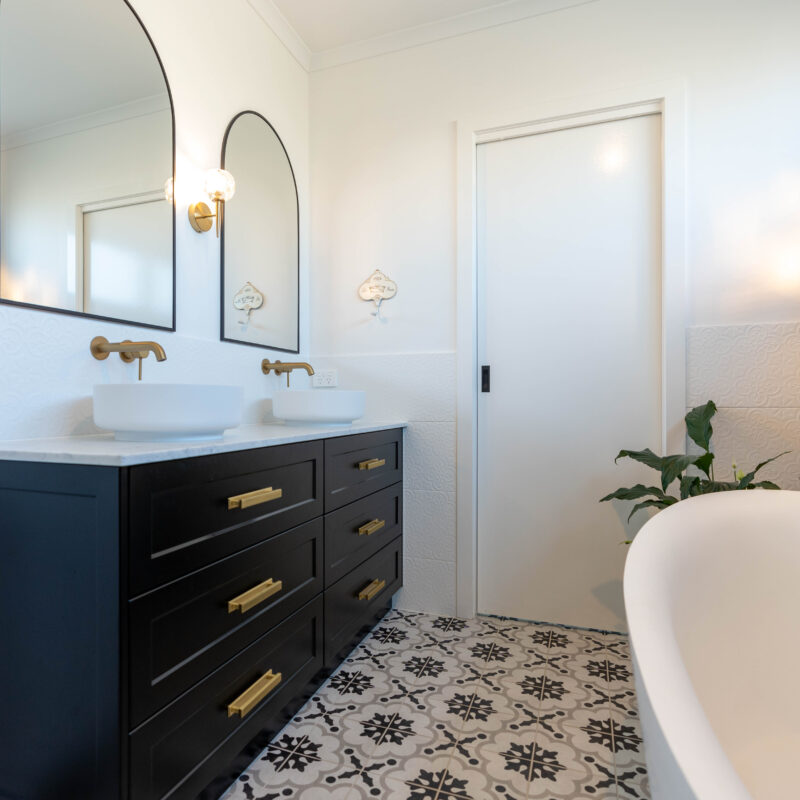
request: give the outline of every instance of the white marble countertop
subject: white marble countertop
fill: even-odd
[[[79,464],[121,467],[278,445],[407,427],[406,421],[376,421],[364,419],[349,425],[307,425],[272,423],[243,425],[229,431],[220,439],[207,441],[135,442],[116,441],[112,434],[102,434],[52,438],[0,441],[0,460]]]

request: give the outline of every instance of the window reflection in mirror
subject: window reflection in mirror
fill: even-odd
[[[174,157],[172,109],[168,85],[158,57],[144,28],[125,0],[0,0],[0,300],[174,329],[174,217],[171,191]]]
[[[252,110],[237,115],[228,127],[223,146],[223,167],[232,173],[236,181],[236,195],[226,206],[222,232],[222,339],[291,352],[299,352],[299,278],[298,269],[299,247],[298,200],[295,179],[289,158],[279,137],[264,117]]]

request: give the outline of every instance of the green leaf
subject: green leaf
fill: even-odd
[[[739,482],[739,488],[744,489],[748,487],[752,482],[757,472],[768,464],[789,453],[791,451],[784,451],[778,455],[758,464],[754,470],[744,476]]]
[[[666,508],[671,505],[678,502],[677,498],[666,496],[664,499],[643,501],[634,506],[628,517],[628,522],[632,518],[633,514],[640,510],[650,507],[661,509]]]
[[[699,493],[702,494],[723,492],[736,490],[740,488],[737,482],[733,482],[709,481],[702,481]]]
[[[714,453],[710,452],[706,452],[701,456],[695,459],[693,463],[696,466],[705,473],[707,477],[711,477],[710,473],[711,465],[714,459]]]
[[[662,458],[654,453],[648,448],[642,451],[621,450],[615,459],[615,463],[621,458],[626,457],[644,464],[661,472],[662,466]]]
[[[700,478],[696,476],[691,476],[687,475],[682,477],[680,487],[680,499],[684,500],[691,496],[696,496],[700,483]]]
[[[647,487],[642,484],[638,484],[629,488],[621,488],[610,494],[602,498],[600,502],[608,501],[613,499],[628,500],[634,500],[649,495],[653,495],[657,497],[662,497],[663,493],[658,487]]]
[[[717,408],[713,401],[708,401],[705,405],[696,407],[686,414],[685,419],[686,427],[688,436],[699,446],[708,452],[710,448],[710,442],[713,431],[710,421],[717,411]]]
[[[778,490],[782,489],[778,485],[770,481],[767,480],[763,481],[752,483],[746,489],[753,489],[760,488],[768,490]]]
[[[674,455],[661,458],[662,463],[661,470],[662,474],[661,479],[663,491],[666,491],[667,487],[689,466],[695,462],[695,457],[688,455]]]

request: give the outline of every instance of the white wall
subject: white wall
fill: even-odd
[[[312,263],[312,354],[325,354],[348,375],[359,364],[361,386],[377,386],[365,366],[371,356],[376,370],[385,353],[398,371],[398,383],[455,348],[455,121],[473,118],[526,121],[541,103],[571,97],[591,107],[591,95],[638,83],[643,87],[662,81],[683,82],[687,92],[688,204],[688,324],[775,323],[800,318],[800,86],[799,4],[792,0],[765,0],[731,3],[726,0],[602,0],[593,3],[313,73],[311,81]],[[448,504],[436,512],[408,513],[407,567],[424,558],[426,570],[437,566],[448,591],[425,582],[400,598],[405,606],[452,613],[455,608],[453,493]],[[386,305],[387,325],[370,320],[366,305],[356,298],[357,285],[377,266],[398,282],[398,296]],[[427,396],[454,395],[453,374],[444,374],[427,387]],[[449,464],[455,463],[455,444],[418,438],[419,446],[430,453],[447,445]],[[433,539],[441,543],[429,559],[422,543]]]
[[[0,438],[61,435],[92,430],[90,394],[95,382],[135,379],[135,365],[125,366],[117,357],[98,363],[87,353],[90,340],[98,334],[116,340],[155,337],[165,348],[169,359],[160,365],[150,360],[145,364],[146,377],[162,381],[229,382],[245,384],[248,421],[256,421],[263,411],[263,399],[279,381],[260,374],[259,363],[270,351],[219,342],[219,244],[213,234],[198,235],[190,228],[186,215],[187,204],[199,198],[203,171],[219,164],[222,137],[229,120],[239,111],[251,108],[266,116],[281,135],[294,167],[301,197],[301,297],[308,298],[308,141],[309,121],[308,76],[245,0],[229,0],[222,4],[211,0],[132,0],[156,45],[172,87],[177,127],[177,333],[170,334],[0,305],[0,372],[4,376],[0,396]],[[307,347],[308,316],[306,306],[301,311],[301,341]]]

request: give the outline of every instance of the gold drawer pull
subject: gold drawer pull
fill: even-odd
[[[228,613],[232,613],[238,610],[244,613],[282,590],[282,581],[274,581],[270,578],[247,591],[228,601]]]
[[[227,707],[228,718],[238,713],[243,718],[270,693],[273,689],[279,685],[282,679],[282,673],[273,674],[272,669],[260,678],[231,703]]]
[[[358,597],[359,600],[370,600],[377,596],[386,586],[386,581],[381,579],[375,579],[363,589],[359,592]]]
[[[359,470],[370,470],[384,466],[386,463],[386,459],[371,458],[365,461],[359,462],[358,466]]]
[[[239,495],[233,496],[228,498],[228,510],[240,509],[244,509],[281,498],[283,493],[281,489],[274,489],[270,487]]]
[[[365,535],[369,536],[378,531],[384,528],[386,524],[385,520],[374,519],[358,528],[358,536]]]

